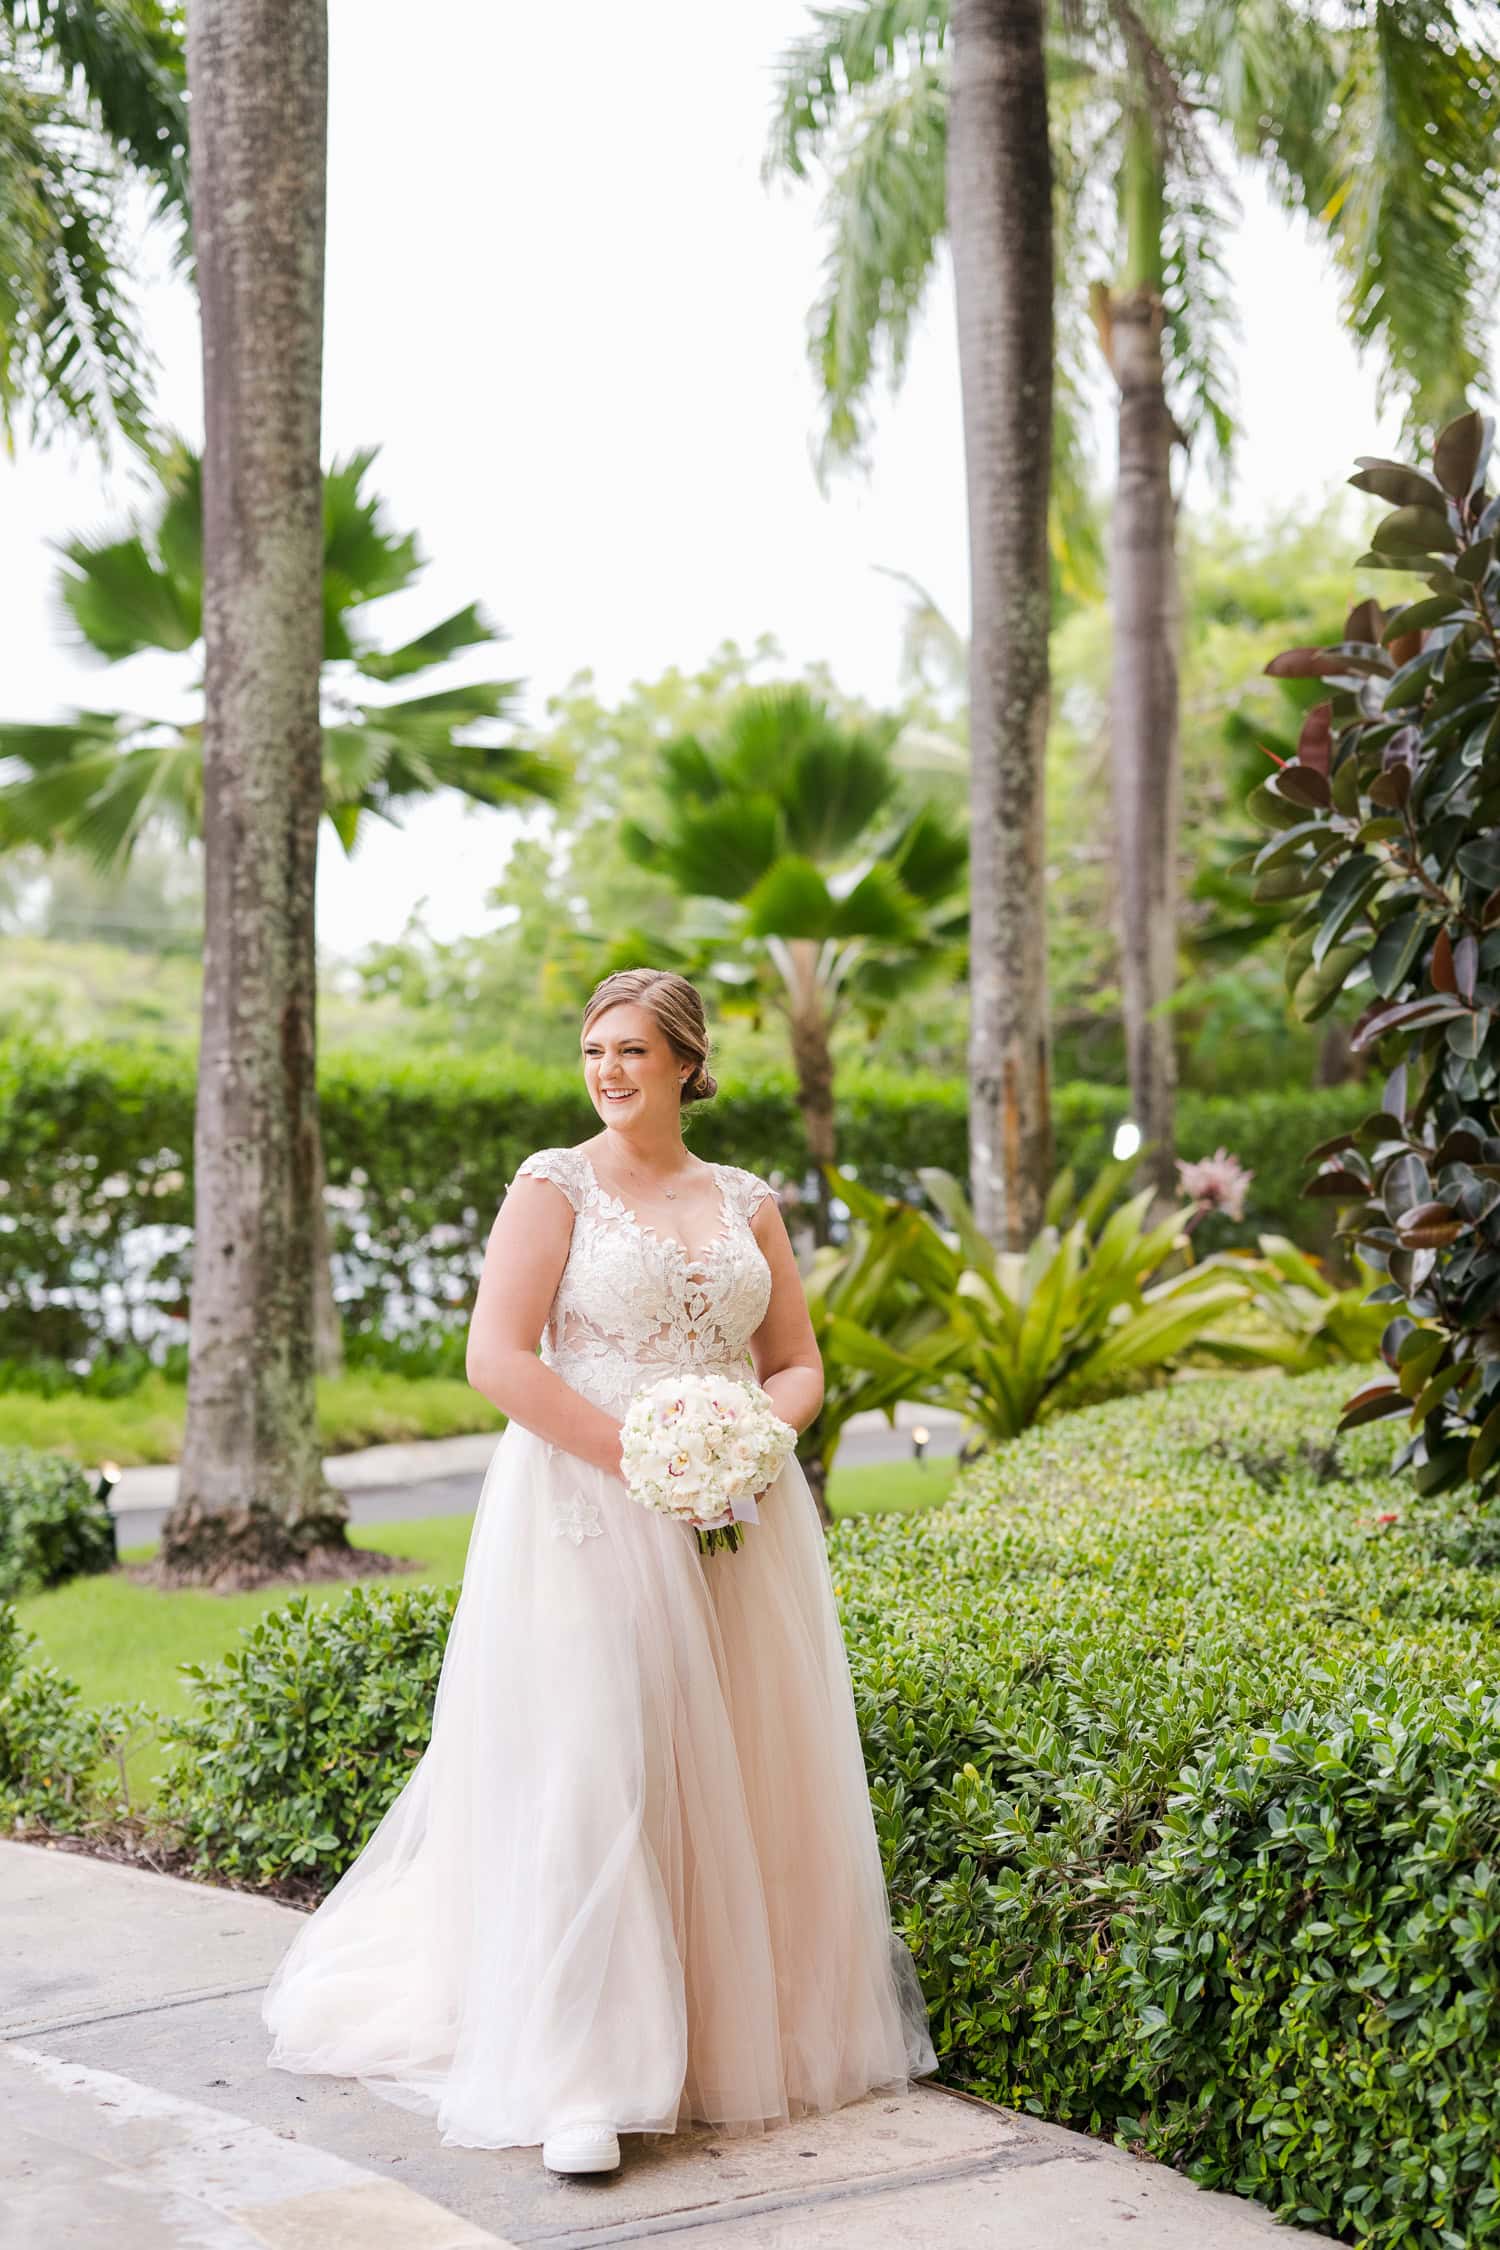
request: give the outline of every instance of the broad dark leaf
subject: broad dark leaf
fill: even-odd
[[[1455,552],[1458,545],[1458,536],[1444,514],[1432,508],[1404,506],[1382,521],[1373,534],[1372,545],[1377,556],[1388,560],[1395,557],[1419,557],[1426,554]]]
[[[1447,424],[1439,435],[1434,450],[1434,463],[1439,483],[1453,499],[1461,501],[1467,498],[1484,467],[1493,433],[1493,421],[1476,410],[1472,410]]]

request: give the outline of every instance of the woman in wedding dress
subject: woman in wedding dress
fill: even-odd
[[[804,1429],[822,1403],[822,1366],[776,1196],[756,1174],[693,1157],[682,1143],[682,1105],[713,1095],[701,999],[681,976],[639,968],[606,978],[588,1002],[581,1039],[584,1080],[603,1129],[587,1142],[528,1156],[507,1190],[489,1240],[468,1343],[469,1379],[509,1417],[482,1488],[436,1697],[430,1745],[357,1859],[291,1943],[262,2002],[276,2068],[356,2077],[378,2095],[433,2116],[446,2146],[537,2145],[554,2171],[614,2170],[620,2132],[667,2133],[698,2124],[745,2135],[894,2087],[937,2068],[912,1955],[892,1929],[822,1527],[795,1455],[763,1494],[739,1549],[700,1553],[694,1526],[639,1506],[621,1480],[620,1423],[635,1389],[692,1366],[760,1382],[782,1420]]]

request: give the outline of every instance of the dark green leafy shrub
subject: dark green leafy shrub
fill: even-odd
[[[311,1871],[331,1881],[356,1856],[421,1754],[429,1737],[432,1708],[456,1590],[357,1586],[337,1602],[313,1605],[305,1594],[266,1616],[244,1635],[243,1646],[214,1667],[182,1666],[196,1685],[196,1708],[188,1718],[163,1721],[162,1737],[177,1747],[159,1786],[158,1807],[200,1869],[266,1884]]]
[[[1499,2244],[1500,1958],[1490,1872],[1500,1853],[1500,1717],[1487,1690],[1500,1644],[1500,1574],[1457,1559],[1462,1496],[1419,1496],[1392,1512],[1379,1431],[1327,1438],[1344,1374],[1337,1369],[1300,1380],[1195,1380],[1050,1422],[1005,1445],[965,1475],[956,1504],[912,1517],[844,1519],[829,1544],[893,1910],[920,1966],[946,2081],[1036,2113],[1134,2142],[1195,2175],[1384,2250]],[[236,1660],[199,1676],[199,1715],[171,1729],[180,1746],[168,1797],[204,1872],[333,1883],[396,1793],[425,1741],[452,1597],[380,1588],[313,1611],[304,1596],[254,1629]]]
[[[1184,1774],[1148,1868],[1156,1905],[1124,1954],[1159,2105],[1153,2149],[1275,2203],[1294,2191],[1296,2219],[1389,2241],[1476,2243],[1500,2239],[1500,2091],[1495,2078],[1500,2025],[1500,1697],[1475,1683],[1444,1697],[1387,1682],[1375,1671],[1275,1726],[1210,1750]]]
[[[0,1238],[0,1354],[33,1362],[123,1357],[128,1368],[183,1330],[191,1256],[194,1059],[191,1054],[94,1046],[60,1049],[13,1041],[0,1054],[0,1192],[8,1223]],[[520,1160],[536,1148],[583,1139],[596,1127],[576,1072],[539,1068],[508,1058],[333,1053],[320,1059],[320,1092],[337,1288],[355,1365],[364,1337],[464,1327],[494,1211]],[[1245,1241],[1266,1227],[1307,1237],[1309,1205],[1298,1206],[1301,1150],[1356,1123],[1369,1104],[1355,1087],[1220,1099],[1185,1093],[1178,1106],[1178,1145],[1190,1156],[1227,1144],[1256,1175],[1243,1227],[1213,1219],[1202,1231],[1201,1248]],[[840,1074],[838,1106],[839,1160],[878,1192],[912,1194],[920,1167],[934,1164],[963,1180],[967,1172],[967,1099],[962,1081],[880,1071]],[[720,1097],[692,1115],[689,1139],[701,1155],[767,1173],[804,1174],[809,1159],[790,1077],[728,1080]],[[1055,1121],[1059,1158],[1086,1187],[1103,1165],[1128,1098],[1117,1088],[1071,1083],[1056,1089]],[[107,1306],[123,1305],[135,1342],[111,1336]]]
[[[77,1575],[109,1569],[116,1558],[112,1513],[83,1472],[62,1456],[24,1447],[0,1447],[0,1599],[61,1583]]]
[[[1282,2213],[1391,2250],[1499,2243],[1500,1945],[1489,1887],[1500,1844],[1500,1712],[1490,1690],[1500,1638],[1500,1578],[1446,1558],[1457,1500],[1418,1497],[1392,1516],[1379,1432],[1353,1432],[1328,1459],[1327,1422],[1345,1376],[1334,1370],[1297,1381],[1190,1381],[1048,1424],[1000,1448],[963,1480],[959,1504],[913,1518],[846,1520],[832,1540],[877,1817],[897,1916],[917,1954],[947,2079],[1001,2101],[1139,2144],[1209,2184],[1253,2193]]]
[[[35,1638],[22,1632],[13,1607],[0,1603],[0,1826],[40,1825],[54,1832],[74,1833],[117,1819],[129,1808],[121,1752],[145,1715],[139,1707],[115,1703],[97,1709],[83,1705],[77,1687],[50,1666],[27,1660]]]
[[[1365,458],[1353,483],[1391,503],[1364,565],[1423,574],[1429,593],[1387,616],[1373,600],[1357,605],[1336,648],[1288,650],[1267,668],[1284,679],[1320,680],[1328,693],[1307,711],[1296,751],[1249,800],[1274,835],[1256,856],[1258,896],[1307,900],[1293,927],[1286,975],[1300,1013],[1312,1019],[1355,986],[1370,994],[1352,1037],[1356,1050],[1374,1050],[1391,1073],[1377,1113],[1314,1151],[1320,1168],[1307,1193],[1346,1206],[1339,1226],[1386,1277],[1373,1300],[1398,1308],[1380,1350],[1395,1379],[1370,1386],[1345,1409],[1347,1424],[1404,1414],[1414,1433],[1397,1458],[1427,1491],[1483,1479],[1487,1494],[1500,1489],[1500,719],[1500,503],[1484,487],[1494,422],[1473,412],[1446,427],[1435,444],[1433,477],[1398,463]]]

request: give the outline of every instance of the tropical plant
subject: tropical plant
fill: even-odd
[[[1164,1275],[1162,1270],[1183,1248],[1188,1205],[1151,1224],[1152,1191],[1148,1187],[1110,1211],[1119,1173],[1106,1170],[1066,1224],[1051,1216],[1027,1252],[989,1255],[951,1175],[923,1171],[923,1186],[961,1235],[968,1261],[950,1316],[964,1344],[961,1359],[945,1375],[939,1392],[992,1442],[1007,1439],[1039,1420],[1135,1386],[1143,1378],[1158,1376],[1214,1325],[1245,1302],[1243,1285],[1210,1268],[1188,1264]],[[1065,1180],[1051,1202],[1053,1212],[1065,1213],[1070,1190]]]
[[[1119,394],[1119,475],[1113,520],[1111,582],[1115,610],[1113,740],[1123,988],[1135,1106],[1163,1193],[1171,1184],[1178,773],[1178,603],[1172,453],[1205,429],[1220,451],[1232,441],[1226,287],[1218,250],[1234,211],[1201,124],[1216,118],[1242,155],[1260,163],[1282,205],[1311,218],[1330,242],[1355,336],[1382,349],[1388,383],[1424,427],[1456,409],[1485,363],[1483,335],[1497,283],[1493,193],[1500,147],[1494,20],[1444,0],[1344,0],[1334,9],[1282,0],[1097,0],[1057,3],[1050,59],[1059,236],[1057,489],[1063,500],[1082,486],[1077,402],[1092,323]],[[950,209],[943,162],[958,65],[950,0],[868,0],[815,13],[813,29],[785,55],[769,164],[800,179],[826,159],[829,251],[811,346],[825,401],[827,455],[857,455],[868,437],[869,401],[883,358],[897,379]],[[1004,223],[1023,229],[1018,205]]]
[[[1479,1479],[1486,1497],[1500,1489],[1500,820],[1500,505],[1484,486],[1494,422],[1473,412],[1446,426],[1435,443],[1432,476],[1399,462],[1363,457],[1353,483],[1390,503],[1365,564],[1425,577],[1427,592],[1388,615],[1372,600],[1355,607],[1337,646],[1288,650],[1268,667],[1276,677],[1322,680],[1326,698],[1306,713],[1296,751],[1255,791],[1250,808],[1274,832],[1255,860],[1262,893],[1301,901],[1288,952],[1287,982],[1302,1013],[1315,1018],[1351,988],[1369,992],[1353,1041],[1390,1068],[1379,1110],[1361,1126],[1320,1145],[1307,1193],[1347,1205],[1339,1225],[1386,1278],[1371,1301],[1394,1310],[1380,1347],[1394,1379],[1369,1386],[1349,1402],[1342,1426],[1406,1414],[1414,1433],[1396,1458],[1428,1492]]]
[[[818,1414],[801,1435],[797,1451],[826,1527],[832,1520],[826,1499],[827,1480],[843,1435],[854,1414],[882,1410],[894,1426],[894,1407],[904,1399],[918,1396],[955,1347],[946,1309],[961,1268],[957,1256],[925,1216],[905,1201],[876,1194],[848,1173],[829,1168],[828,1180],[847,1208],[851,1219],[845,1241],[817,1249],[803,1287],[824,1368],[824,1398]],[[891,1358],[885,1367],[872,1365],[869,1344],[872,1337],[888,1348]]]
[[[135,181],[149,182],[153,210],[185,245],[188,192],[187,121],[180,7],[167,0],[110,0],[109,6],[78,6],[75,0],[0,0],[0,434],[10,446],[22,418],[39,440],[71,427],[105,443],[118,431],[137,442],[147,436],[150,357],[130,302],[126,188]]]
[[[620,835],[632,857],[708,907],[697,930],[688,930],[694,969],[716,975],[731,1003],[770,1006],[785,1020],[810,1154],[818,1170],[817,1234],[829,1240],[829,1193],[824,1168],[835,1160],[833,1028],[852,1009],[875,1022],[896,995],[961,963],[965,926],[960,894],[967,857],[964,840],[926,807],[883,826],[899,784],[891,753],[897,721],[838,721],[824,701],[799,685],[750,692],[734,707],[717,739],[678,738],[659,753],[668,808],[657,831],[626,821]],[[662,943],[631,932],[617,949],[621,959]]]
[[[566,787],[561,762],[494,736],[512,713],[519,683],[495,680],[438,687],[393,699],[379,690],[422,680],[460,652],[502,637],[474,603],[394,648],[382,648],[367,613],[380,601],[411,586],[426,565],[413,533],[396,531],[368,481],[375,450],[362,450],[332,462],[322,482],[321,712],[323,812],[346,852],[353,852],[372,819],[396,820],[410,804],[446,789],[489,806],[556,802]],[[204,791],[202,718],[169,721],[94,709],[55,723],[0,723],[0,765],[14,771],[0,791],[0,842],[77,847],[100,869],[119,874],[144,836],[161,831],[182,842],[202,836]],[[59,604],[85,649],[108,665],[151,651],[204,661],[203,471],[201,457],[179,441],[154,456],[156,491],[149,512],[121,534],[66,541],[58,583]]]
[[[890,1384],[906,1383],[905,1395],[953,1407],[990,1443],[1007,1440],[1039,1420],[1124,1390],[1160,1373],[1247,1298],[1246,1285],[1210,1263],[1163,1270],[1186,1250],[1187,1205],[1153,1224],[1146,1217],[1154,1192],[1148,1188],[1112,1209],[1127,1167],[1107,1165],[1075,1208],[1072,1176],[1060,1174],[1049,1197],[1047,1220],[1026,1253],[995,1252],[952,1174],[933,1166],[920,1170],[922,1187],[948,1225],[954,1269],[942,1286],[948,1334],[924,1339],[918,1351],[847,1321],[836,1339],[844,1358]],[[935,1275],[942,1269],[935,1252],[925,1262]]]
[[[1294,1376],[1335,1364],[1367,1365],[1376,1358],[1387,1318],[1383,1309],[1367,1301],[1381,1276],[1356,1254],[1354,1284],[1344,1285],[1330,1278],[1322,1264],[1296,1247],[1288,1237],[1268,1233],[1258,1236],[1259,1255],[1236,1250],[1217,1253],[1202,1262],[1244,1282],[1248,1292],[1242,1312],[1251,1316],[1253,1327],[1245,1332],[1217,1331],[1203,1338],[1204,1350],[1224,1364],[1248,1367],[1276,1367]]]

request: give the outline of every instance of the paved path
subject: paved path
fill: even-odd
[[[573,2182],[544,2172],[537,2149],[444,2149],[430,2121],[376,2100],[352,2081],[297,2077],[267,2069],[257,1996],[301,1918],[279,1903],[38,1847],[0,1842],[0,2245],[9,2250],[419,2250],[470,2250],[527,2244],[567,2250],[681,2239],[682,2250],[1247,2250],[1303,2238],[1248,2202],[1200,2191],[1180,2176],[1092,2140],[926,2084],[900,2097],[873,2095],[840,2111],[737,2143],[700,2130],[653,2143],[623,2135],[620,2172]]]
[[[327,1458],[323,1466],[331,1484],[350,1495],[350,1516],[354,1524],[410,1520],[429,1516],[471,1513],[476,1505],[483,1476],[497,1442],[496,1432],[385,1446]],[[931,1434],[925,1457],[938,1458],[958,1452],[961,1418],[947,1410],[915,1408],[904,1403],[897,1408],[897,1426],[893,1430],[881,1413],[856,1415],[847,1427],[837,1457],[837,1466],[910,1459],[913,1454],[912,1428],[925,1426]],[[125,1469],[110,1499],[122,1548],[154,1541],[176,1494],[178,1470],[171,1464]]]

